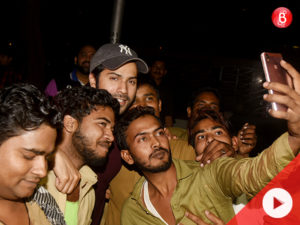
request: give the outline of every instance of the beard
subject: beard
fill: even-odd
[[[76,68],[76,69],[80,72],[85,75],[89,75],[89,66],[78,65],[77,63]],[[84,62],[82,63],[87,63],[85,62]]]
[[[72,142],[76,149],[78,153],[82,158],[86,165],[98,167],[103,166],[106,162],[108,157],[104,156],[100,156],[98,155],[96,150],[92,148],[88,147],[90,146],[90,142],[86,137],[82,135],[80,130],[77,130],[74,134],[72,138]],[[110,147],[110,143],[105,141],[101,141],[103,142],[98,142],[97,144],[108,148]]]
[[[160,151],[164,151],[168,153],[169,154],[168,159],[168,161],[163,163],[163,164],[156,166],[145,166],[145,163],[140,162],[140,160],[136,158],[132,155],[132,157],[134,160],[136,168],[142,172],[146,172],[155,173],[163,172],[167,170],[171,167],[172,163],[172,156],[171,151],[166,150],[168,149],[162,148],[160,146],[160,148],[156,150],[149,156],[149,160],[151,160],[152,157],[155,156],[156,152]]]

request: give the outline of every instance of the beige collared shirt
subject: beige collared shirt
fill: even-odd
[[[33,225],[52,225],[46,217],[43,211],[36,202],[30,201],[31,202],[26,202],[26,207],[28,211],[28,215],[30,219],[30,224]],[[0,221],[0,225],[5,225],[5,224]]]
[[[93,210],[95,202],[95,194],[93,186],[97,181],[97,175],[93,172],[91,168],[86,165],[79,170],[81,175],[80,188],[79,200],[78,219],[78,225],[88,225],[92,222],[91,217]],[[56,177],[52,169],[48,173],[47,177],[42,182],[42,183],[55,199],[59,207],[64,214],[65,211],[66,203],[67,199],[67,195],[60,192],[56,189],[55,182]]]

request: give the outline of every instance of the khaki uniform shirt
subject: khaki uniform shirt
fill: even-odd
[[[33,202],[26,202],[26,205],[28,212],[30,220],[30,223],[33,225],[51,225],[51,223],[49,221],[46,217],[44,213],[37,203]]]
[[[97,182],[97,176],[89,167],[85,165],[79,171],[81,175],[80,188],[79,200],[78,219],[78,225],[89,225],[91,222],[91,217],[95,202],[95,194],[94,190],[92,186]],[[66,203],[67,199],[67,195],[60,192],[56,189],[55,182],[56,176],[52,170],[48,172],[46,179],[41,182],[45,187],[55,199],[59,207],[64,214],[65,211]]]
[[[117,175],[111,182],[109,188],[111,192],[110,199],[106,207],[106,212],[102,219],[101,224],[112,225],[120,225],[121,210],[124,202],[130,195],[133,190],[134,186],[141,176],[137,172],[133,170],[128,169],[123,165],[121,169]],[[170,140],[170,146],[172,153],[172,157],[175,158],[187,160],[195,160],[195,152],[192,146],[188,145],[186,141],[180,140]]]
[[[239,160],[228,157],[221,157],[203,168],[199,167],[199,163],[191,161],[183,161],[172,159],[176,169],[177,179],[177,184],[171,200],[171,207],[176,220],[176,224],[181,223],[187,225],[196,224],[184,216],[185,212],[189,211],[194,214],[200,216],[205,222],[210,223],[204,214],[204,210],[209,210],[221,219],[226,223],[235,215],[232,205],[232,198],[239,197],[242,193],[246,193],[249,197],[253,197],[257,193],[277,174],[295,157],[288,143],[288,135],[286,132],[268,148],[255,158],[246,158]],[[162,221],[150,213],[145,207],[142,201],[141,194],[142,186],[146,178],[142,177],[136,185],[133,192],[123,205],[121,216],[121,225],[159,224],[164,225]]]
[[[188,141],[188,134],[187,129],[185,129],[178,127],[168,127],[169,132],[173,135],[177,136],[178,139],[182,139],[183,140]]]
[[[46,217],[44,213],[37,203],[30,201],[31,202],[26,202],[26,208],[27,208],[30,221],[30,224],[33,225],[52,225]],[[0,221],[0,225],[5,225],[5,224]]]

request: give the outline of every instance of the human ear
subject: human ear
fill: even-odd
[[[78,126],[78,121],[76,119],[69,115],[65,115],[67,116],[64,116],[63,122],[64,128],[67,132],[72,133],[73,133],[77,130]]]
[[[159,100],[158,104],[158,108],[159,112],[161,112],[162,106],[162,102],[160,98]]]
[[[164,128],[164,132],[170,142],[171,138],[172,140],[172,135],[169,130],[168,128]],[[174,139],[176,139],[175,137]]]
[[[121,150],[121,157],[127,164],[132,165],[134,164],[134,161],[129,151],[127,150]]]
[[[89,82],[91,87],[96,88],[96,79],[93,73],[90,73],[89,76]]]
[[[233,136],[232,139],[232,146],[235,152],[239,151],[238,150],[238,138],[235,136]]]
[[[187,117],[190,118],[191,116],[191,107],[187,107]]]

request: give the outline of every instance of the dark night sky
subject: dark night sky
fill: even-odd
[[[161,46],[172,52],[194,52],[201,55],[216,55],[246,57],[255,57],[262,49],[279,50],[300,44],[299,20],[300,10],[300,1],[284,0],[272,1],[268,0],[260,1],[195,1],[189,0],[181,1],[159,0],[125,0],[124,14],[122,23],[121,42],[126,43],[131,46],[146,49]],[[75,44],[86,39],[95,41],[98,45],[109,41],[112,16],[113,0],[101,0],[95,1],[89,0],[81,1],[35,0],[22,1],[18,0],[6,1],[1,8],[4,36],[18,42],[22,33],[22,22],[31,2],[39,2],[40,16],[40,30],[42,34],[42,40],[46,55],[54,55],[58,52],[63,53],[64,49],[72,48]],[[294,18],[292,25],[285,29],[279,29],[273,26],[270,18],[273,10],[280,6],[288,7],[292,11]]]
[[[147,61],[151,59],[161,46],[164,53],[171,57],[171,70],[181,73],[188,68],[196,72],[202,66],[201,70],[206,70],[206,60],[214,61],[213,57],[259,60],[259,54],[264,51],[282,52],[285,58],[292,59],[297,62],[300,57],[300,48],[293,48],[293,46],[300,46],[300,1],[290,0],[263,0],[257,1],[253,0],[233,1],[200,1],[188,0],[182,1],[160,0],[124,0],[125,5],[122,23],[121,37],[120,42],[128,45],[137,51],[139,55]],[[99,46],[105,43],[109,42],[114,0],[87,0],[83,1],[57,0],[11,0],[2,2],[0,9],[0,18],[2,22],[1,36],[2,42],[12,40],[17,47],[21,63],[26,55],[25,51],[35,53],[36,49],[43,52],[47,65],[52,66],[56,64],[72,66],[74,52],[77,44],[87,41],[95,42]],[[271,21],[271,15],[274,9],[281,6],[288,7],[293,14],[293,21],[290,27],[283,29],[276,28]],[[195,65],[202,60],[204,65]],[[31,39],[31,46],[27,46]]]
[[[279,50],[284,46],[300,45],[299,22],[298,18],[300,6],[299,1],[240,1],[240,4],[235,1],[194,1],[190,0],[182,1],[158,0],[125,0],[125,5],[121,35],[121,41],[132,46],[136,45],[147,48],[162,46],[171,51],[196,52],[200,54],[218,54],[232,56],[253,57],[264,48]],[[97,41],[101,44],[109,41],[110,27],[112,16],[113,0],[99,1],[56,1],[42,1],[41,10],[41,27],[45,41],[45,45],[67,42],[74,42],[87,38]],[[279,29],[273,26],[270,18],[273,10],[281,5],[290,8],[295,18],[291,26],[285,29]]]

